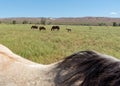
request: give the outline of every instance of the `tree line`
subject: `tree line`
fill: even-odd
[[[101,23],[97,23],[97,24],[82,23],[80,24],[80,23],[78,24],[73,23],[73,24],[65,23],[64,24],[61,23],[53,23],[54,22],[48,21],[46,18],[41,18],[39,22],[30,22],[29,20],[24,20],[21,23],[16,20],[13,20],[9,22],[9,24],[41,24],[41,25],[50,25],[51,24],[51,25],[54,24],[54,25],[57,24],[57,25],[81,25],[81,26],[120,26],[120,23],[117,23],[117,22],[112,22],[112,24],[111,25],[107,24],[107,23],[101,22]],[[0,25],[1,23],[5,23],[6,22],[0,21]],[[7,22],[6,23],[7,23]]]
[[[41,18],[40,22],[39,22],[35,24],[39,24],[46,25],[46,19],[45,18]],[[25,20],[21,23],[24,24],[31,24],[33,23],[26,20]],[[17,24],[17,22],[18,21],[14,20],[10,23],[13,24]],[[2,22],[1,21],[1,23],[2,23]]]

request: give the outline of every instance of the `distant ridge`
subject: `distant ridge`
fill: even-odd
[[[103,24],[108,25],[112,25],[113,22],[117,22],[116,23],[120,24],[120,18],[116,18],[106,17],[62,17],[60,18],[44,18],[46,22],[46,24],[62,24],[60,25],[65,24],[80,25],[98,25]],[[17,22],[15,23],[22,23],[23,21],[27,21],[27,23],[34,24],[40,24],[42,18],[43,20],[43,17],[35,17],[37,18],[33,17],[17,17],[19,18],[15,17],[17,18],[0,18],[0,22],[5,23],[12,23],[13,20]]]

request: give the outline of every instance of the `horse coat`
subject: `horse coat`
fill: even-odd
[[[38,29],[38,26],[31,26],[31,29]]]
[[[51,31],[58,30],[60,30],[60,27],[58,26],[52,26]]]
[[[73,54],[58,62],[47,65],[46,65],[35,63],[15,54],[10,50],[6,47],[2,45],[0,45],[0,86],[119,86],[120,84],[120,61],[117,59],[111,56],[106,55],[98,53],[94,51],[81,51]]]

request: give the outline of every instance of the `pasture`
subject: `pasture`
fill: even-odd
[[[33,25],[27,24],[14,24],[16,25],[8,24],[0,24],[0,43],[4,45],[10,49],[15,53],[30,60],[43,64],[47,64],[55,62],[62,59],[67,56],[75,52],[82,50],[94,50],[103,53],[111,55],[119,58],[120,56],[120,27],[104,26],[92,26],[92,28],[89,28],[89,26],[70,26],[60,25],[60,31],[51,31],[51,29],[52,25],[44,26],[46,27],[46,31],[40,31],[37,29],[31,29],[31,26]],[[67,32],[66,30],[67,26],[68,28],[72,28],[72,30],[71,32]]]

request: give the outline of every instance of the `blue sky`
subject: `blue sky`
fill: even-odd
[[[120,0],[0,0],[0,18],[17,17],[55,17],[53,18],[60,17],[84,17],[88,16],[97,17],[120,17]]]

